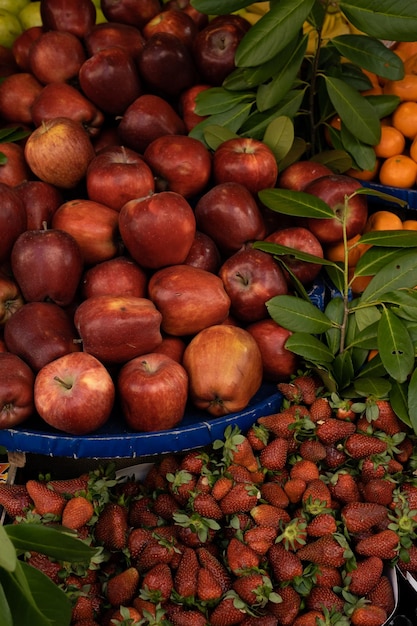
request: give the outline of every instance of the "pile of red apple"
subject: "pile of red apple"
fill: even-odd
[[[264,302],[292,290],[291,279],[271,256],[250,246],[251,241],[267,239],[323,257],[321,242],[304,224],[286,222],[258,202],[257,191],[276,186],[279,171],[272,150],[253,138],[231,138],[214,151],[187,133],[202,119],[194,112],[199,91],[220,85],[234,67],[234,51],[250,24],[235,14],[210,20],[184,0],[139,0],[101,1],[106,23],[96,24],[92,0],[41,0],[42,27],[29,28],[14,42],[13,60],[0,87],[0,119],[3,128],[20,126],[29,133],[23,141],[0,146],[8,161],[0,167],[0,322],[2,330],[0,361],[0,428],[13,427],[36,414],[56,429],[80,436],[101,427],[115,410],[132,430],[154,431],[179,425],[189,405],[218,416],[244,409],[264,380],[278,382],[296,371],[297,358],[283,347],[289,333],[270,319]],[[321,266],[293,261],[291,270],[304,285],[312,284]]]

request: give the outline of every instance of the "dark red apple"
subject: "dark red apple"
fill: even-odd
[[[191,47],[198,30],[196,23],[185,11],[174,9],[167,7],[151,19],[141,30],[145,38],[148,39],[153,35],[160,32],[168,32],[178,37],[186,46]]]
[[[53,82],[66,82],[77,77],[80,68],[86,58],[86,54],[82,44],[79,38],[69,32],[59,31],[54,30],[45,32],[35,39],[30,48],[29,55],[30,70],[40,83],[46,84]]]
[[[15,189],[4,183],[0,183],[0,204],[1,208],[0,213],[0,265],[9,261],[11,250],[16,240],[26,229],[26,214],[24,204]]]
[[[82,90],[89,100],[107,114],[116,115],[122,115],[127,108],[142,92],[142,87],[136,65],[131,55],[127,50],[120,47],[116,46],[100,50],[85,60],[79,71],[78,78]]]
[[[322,163],[309,160],[302,161],[297,161],[291,164],[280,173],[278,180],[277,187],[295,191],[303,191],[308,184],[319,177],[332,174],[332,170]]]
[[[53,228],[51,229],[27,230],[20,235],[14,244],[11,254],[11,267],[13,275],[26,301],[51,301],[61,306],[66,306],[71,303],[77,290],[83,269],[83,262],[81,252],[77,242],[68,232]]]
[[[211,154],[207,147],[200,141],[186,135],[165,135],[159,137],[149,144],[144,153],[144,159],[154,173],[156,182],[155,186],[157,191],[169,190],[180,194],[188,199],[195,197],[204,192],[211,178],[212,164]]]
[[[118,22],[134,26],[140,29],[161,10],[161,5],[159,0],[119,0],[116,2],[113,0],[101,0],[101,9],[106,19],[110,22]]]
[[[43,32],[42,26],[32,26],[21,33],[14,41],[11,49],[18,68],[23,72],[30,72],[29,53],[30,47],[34,40],[38,38]]]
[[[133,359],[124,365],[120,370],[117,381],[117,388],[123,415],[127,424],[132,430],[146,432],[168,430],[178,425],[183,419],[188,398],[188,375],[181,364],[164,354],[153,352]]]
[[[27,364],[16,355],[9,352],[0,352],[0,429],[12,428],[20,424],[30,417],[34,412],[34,385],[35,375]]]
[[[117,22],[106,22],[96,24],[84,38],[84,42],[88,56],[92,56],[101,50],[116,46],[121,47],[130,54],[132,58],[136,58],[142,49],[146,41],[139,29],[131,25]]]
[[[3,79],[0,83],[0,116],[4,121],[16,124],[31,125],[32,119],[31,106],[36,98],[42,90],[43,86],[30,72],[18,72]]]
[[[215,151],[213,157],[213,177],[216,184],[228,182],[237,182],[247,187],[249,191],[255,195],[263,189],[274,187],[278,176],[278,166],[274,153],[264,142],[252,138],[238,137],[223,141]]]
[[[91,137],[97,136],[105,120],[103,112],[90,100],[75,87],[69,84],[62,82],[54,82],[45,85],[34,101],[31,108],[32,118],[33,124],[38,127],[43,123],[61,117],[67,117],[83,125]]]
[[[220,268],[221,262],[221,258],[220,253],[213,239],[204,233],[196,231],[193,243],[184,263],[216,274]]]
[[[0,145],[0,156],[7,159],[5,163],[0,164],[0,182],[8,185],[14,187],[28,179],[31,178],[32,174],[26,162],[24,154],[24,149],[20,144],[11,142],[2,142]]]
[[[148,295],[162,315],[161,329],[166,333],[175,336],[190,336],[209,326],[222,323],[229,313],[230,300],[224,288],[222,280],[214,274],[185,264],[180,264],[160,269],[151,276],[148,285]]]
[[[162,333],[162,342],[158,347],[154,349],[154,352],[167,356],[173,359],[179,363],[183,363],[182,362],[183,355],[187,344],[185,340],[181,337],[177,337],[169,335]]]
[[[231,301],[230,313],[239,320],[246,323],[254,322],[268,317],[268,312],[265,303],[274,296],[288,294],[287,282],[283,272],[271,255],[263,251],[254,249],[249,246],[233,254],[224,262],[219,271],[219,275],[223,282],[226,291]]]
[[[20,290],[15,280],[11,277],[3,276],[0,273],[0,327],[4,326],[10,317],[11,317],[25,304]]]
[[[26,180],[15,187],[15,190],[23,202],[25,208],[27,220],[27,230],[34,230],[43,228],[45,226],[50,228],[53,214],[63,202],[63,196],[60,190],[52,184],[37,180]]]
[[[147,285],[148,277],[144,270],[140,267],[132,260],[124,256],[119,256],[112,259],[98,263],[87,269],[84,274],[81,281],[81,291],[84,299],[94,296],[101,295],[126,296],[145,297],[147,294]]]
[[[166,32],[161,32],[153,35],[147,40],[137,60],[139,74],[151,92],[169,98],[176,97],[184,90],[192,86],[196,81],[197,75],[192,52],[177,36]]]
[[[283,381],[288,381],[292,375],[296,373],[299,362],[298,357],[292,352],[285,347],[285,343],[292,333],[278,324],[273,319],[262,319],[247,326],[246,330],[253,336],[257,343],[261,353],[263,365],[263,376],[264,380],[276,383]]]
[[[198,10],[191,4],[190,0],[169,0],[163,5],[167,9],[176,9],[184,12],[191,17],[194,21],[199,31],[203,28],[208,24],[209,18],[207,14],[202,12]]]
[[[181,93],[179,97],[179,107],[181,115],[188,133],[200,122],[207,118],[207,116],[198,115],[195,111],[197,104],[196,100],[198,95],[202,92],[210,88],[210,86],[205,84],[195,84]]]
[[[265,241],[274,243],[322,258],[325,256],[321,244],[315,235],[309,230],[301,226],[295,226],[276,230],[265,238]],[[281,257],[286,266],[290,271],[302,284],[307,285],[314,281],[321,269],[322,265],[318,263],[311,263],[296,259],[289,254]],[[292,285],[291,277],[285,272],[285,273],[291,287]]]
[[[132,103],[126,110],[119,124],[118,131],[120,143],[142,154],[146,148],[154,139],[167,134],[186,134],[186,129],[183,121],[171,104],[158,95],[152,94],[143,94]]]
[[[106,205],[119,212],[123,205],[130,200],[147,196],[155,190],[154,173],[141,155],[135,151],[123,146],[111,146],[104,149],[95,156],[90,163],[86,175],[86,186],[89,199]]]
[[[187,200],[179,194],[171,191],[167,191],[151,194],[146,197],[131,200],[124,205],[119,214],[119,229],[123,242],[132,258],[143,268],[155,269],[184,262],[191,248],[194,238],[196,229],[194,212]]]
[[[34,387],[34,398],[36,410],[40,416],[47,424],[60,431],[74,435],[84,435],[96,431],[108,421],[114,404],[115,394],[115,385],[106,367],[93,356],[85,352],[77,352],[65,355],[45,365],[36,375]]]
[[[230,182],[212,186],[199,200],[195,207],[195,216],[198,229],[211,237],[215,242],[222,254],[229,255],[240,249],[247,243],[263,238],[265,234],[265,227],[261,212],[251,192],[244,186],[238,183]]]
[[[315,219],[311,218],[307,220],[307,226],[322,244],[336,243],[343,240],[343,230],[342,221],[345,220],[346,228],[346,237],[349,239],[363,232],[368,216],[368,205],[366,196],[361,194],[350,197],[355,191],[363,187],[359,180],[342,174],[333,174],[318,178],[310,183],[304,188],[304,192],[312,194],[327,203],[335,214],[334,218]]]
[[[5,325],[4,332],[4,339],[8,350],[21,358],[36,372],[49,362],[65,354],[81,350],[81,344],[72,321],[63,308],[52,302],[29,302],[20,307],[9,319]]]
[[[77,241],[85,264],[90,265],[113,258],[118,254],[119,250],[118,212],[104,204],[81,198],[82,199],[69,200],[60,206],[55,212],[52,218],[52,227],[69,233]]]
[[[19,67],[14,56],[12,49],[3,45],[0,45],[0,76],[5,77],[12,75],[19,71]]]
[[[125,363],[131,359],[154,350],[162,342],[161,329],[161,322],[162,316],[150,299],[131,296],[98,295],[85,299],[77,308],[74,315],[74,322],[82,342],[83,350],[93,355],[104,363],[109,364]]]
[[[74,188],[84,178],[89,164],[95,154],[89,135],[81,123],[66,117],[57,117],[42,124],[31,133],[25,144],[25,158],[31,170],[39,179],[63,189]]]
[[[90,32],[96,21],[96,8],[92,0],[43,0],[40,4],[40,12],[43,28],[46,30],[52,30],[69,32],[81,39]]]

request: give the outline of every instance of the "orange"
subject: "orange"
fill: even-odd
[[[404,70],[405,74],[417,74],[417,52],[404,60]]]
[[[399,42],[395,47],[393,51],[404,61],[408,58],[417,53],[417,41],[410,42]]]
[[[354,268],[351,268],[351,271],[349,273],[349,283],[353,294],[357,295],[361,294],[372,280],[373,276],[358,276],[352,279],[354,272]]]
[[[358,234],[353,237],[347,241],[348,255],[348,267],[352,267],[356,265],[361,255],[361,247],[362,246],[358,245],[352,248],[352,246],[358,242],[361,236],[362,235]],[[328,246],[325,250],[325,258],[334,262],[344,263],[344,245],[343,241],[333,244]]]
[[[417,162],[407,155],[397,155],[388,158],[383,162],[379,171],[379,179],[382,185],[410,189],[415,185],[417,174]]]
[[[398,215],[393,212],[386,210],[380,210],[370,214],[367,221],[363,232],[381,231],[388,230],[402,230],[403,224],[401,220]]]
[[[400,103],[392,114],[392,123],[393,127],[400,131],[406,138],[413,139],[417,134],[417,101],[405,101]]]
[[[410,220],[405,220],[403,223],[403,230],[417,230],[417,218],[416,220],[412,219],[408,219]]]
[[[367,358],[368,361],[372,360],[379,352],[378,350],[374,349],[373,349],[369,351]]]
[[[413,160],[417,162],[417,135],[412,141],[409,147],[409,155]]]
[[[395,155],[400,154],[404,151],[406,143],[405,137],[401,131],[394,126],[382,125],[381,130],[380,141],[374,147],[376,156],[384,159]],[[402,103],[405,104],[415,104],[413,103]]]
[[[417,75],[413,74],[407,74],[401,79],[396,81],[392,80],[388,80],[385,84],[383,88],[383,93],[386,95],[395,95],[399,97],[401,101],[417,101]]]
[[[346,174],[354,178],[365,181],[372,181],[376,179],[379,170],[380,164],[380,160],[376,159],[374,168],[371,170],[359,170],[352,168],[346,171]]]

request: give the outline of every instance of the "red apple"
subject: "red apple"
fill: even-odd
[[[12,48],[7,47],[3,45],[0,45],[0,77],[6,77],[20,71],[19,70],[19,67],[14,56]]]
[[[110,146],[99,152],[90,163],[86,175],[86,186],[89,199],[106,205],[119,212],[123,205],[130,200],[147,196],[155,190],[154,173],[139,153],[124,146]]]
[[[117,124],[107,118],[104,124],[99,133],[98,137],[91,138],[95,152],[98,153],[104,149],[110,147],[116,146],[121,147],[119,139],[118,132]]]
[[[101,0],[101,8],[106,19],[110,22],[119,22],[137,27],[138,29],[142,29],[146,23],[160,11],[161,5],[159,0],[119,0],[116,2],[113,0]]]
[[[179,194],[171,191],[165,191],[129,201],[121,208],[119,215],[119,229],[123,242],[132,258],[143,268],[157,269],[165,266],[178,264],[184,262],[191,248],[196,230],[194,212],[187,200]]]
[[[100,109],[91,101],[81,93],[78,89],[71,85],[63,82],[55,82],[45,85],[34,101],[31,108],[32,117],[32,121],[35,126],[41,126],[43,122],[49,121],[59,117],[67,117],[83,125],[90,136],[94,136],[98,134],[105,120],[104,115]]]
[[[87,269],[84,274],[81,281],[81,291],[84,299],[94,296],[101,295],[126,296],[145,297],[147,293],[147,285],[148,277],[144,270],[140,267],[132,260],[124,256],[120,256],[98,263]]]
[[[10,317],[11,317],[24,305],[24,301],[18,285],[13,278],[0,275],[0,326],[4,326]]]
[[[65,117],[58,117],[42,124],[31,133],[25,144],[25,157],[30,168],[37,177],[42,180],[58,187],[66,189],[73,188],[84,178],[89,164],[95,154],[91,141],[87,132],[79,122]]]
[[[29,53],[30,47],[34,40],[38,38],[43,32],[42,26],[32,26],[21,33],[14,41],[11,49],[16,63],[21,72],[30,72]]]
[[[101,49],[85,60],[79,71],[78,78],[80,86],[86,97],[104,112],[113,115],[122,115],[130,104],[142,94],[142,87],[136,65],[130,53],[125,49],[118,46]]]
[[[187,256],[184,263],[216,274],[220,268],[221,262],[221,258],[220,253],[213,239],[204,233],[196,231],[193,243]]]
[[[148,39],[154,34],[162,32],[167,32],[176,36],[187,46],[191,47],[198,30],[196,23],[186,12],[179,10],[166,7],[145,24],[141,31],[145,38]]]
[[[138,28],[131,25],[117,22],[105,22],[96,24],[84,38],[84,42],[88,56],[92,56],[101,50],[116,46],[120,47],[127,51],[135,60],[145,44],[145,39]]]
[[[147,40],[137,60],[139,74],[150,92],[161,95],[165,98],[175,98],[185,89],[191,87],[196,81],[197,75],[192,53],[188,47],[175,35],[164,32],[160,32],[153,35]]]
[[[208,24],[209,18],[207,14],[197,10],[191,3],[190,0],[169,0],[163,5],[167,9],[176,9],[184,12],[192,18],[196,24],[199,31]]]
[[[261,353],[263,365],[263,377],[265,381],[269,381],[275,383],[283,381],[288,381],[292,375],[296,373],[299,362],[297,356],[292,352],[284,347],[288,338],[292,333],[278,324],[273,319],[262,319],[247,326],[246,330],[253,336],[257,343]]]
[[[150,277],[148,285],[148,295],[162,315],[161,329],[166,333],[175,336],[183,336],[192,335],[209,326],[222,323],[229,313],[230,300],[224,288],[222,280],[213,273],[184,264],[161,268]]]
[[[162,341],[157,348],[154,349],[154,352],[167,356],[173,359],[179,363],[183,363],[182,362],[183,355],[186,347],[186,342],[182,337],[167,335],[166,333],[162,333]]]
[[[63,202],[63,197],[61,192],[58,188],[51,184],[40,180],[26,180],[15,187],[15,190],[23,202],[25,208],[27,220],[26,230],[34,230],[43,228],[45,225],[50,228],[53,214]]]
[[[27,302],[7,320],[4,330],[4,338],[8,350],[19,356],[36,372],[49,362],[67,353],[81,351],[81,345],[72,321],[63,308],[52,302]]]
[[[231,314],[241,321],[246,323],[258,321],[269,316],[265,303],[273,296],[288,294],[287,282],[283,272],[271,255],[262,251],[248,247],[234,253],[224,262],[219,271],[219,275],[223,282],[226,291],[231,301]]]
[[[63,31],[52,30],[45,32],[35,39],[30,48],[29,55],[30,70],[33,74],[41,83],[45,84],[53,82],[65,82],[77,78],[80,67],[86,59],[86,55],[82,43],[78,37],[69,32]]]
[[[122,144],[142,154],[150,143],[156,138],[166,134],[186,134],[185,124],[172,105],[161,97],[154,94],[143,94],[132,103],[126,110],[120,122],[118,129],[119,139]]]
[[[211,154],[204,144],[198,140],[186,135],[165,135],[156,139],[149,144],[144,153],[144,159],[154,173],[156,180],[156,191],[162,191],[169,190],[180,194],[186,198],[191,198],[203,193],[211,177]]]
[[[27,364],[16,355],[8,352],[0,352],[0,429],[12,428],[20,424],[30,417],[34,411],[34,385],[35,375]]]
[[[309,230],[301,226],[295,226],[276,230],[265,238],[265,241],[274,243],[322,258],[325,256],[321,244],[315,235]],[[296,259],[289,254],[282,257],[283,261],[290,271],[302,284],[307,285],[314,281],[321,270],[322,265],[318,263],[312,263]],[[290,286],[292,286],[292,281],[290,275],[285,271],[286,276]]]
[[[125,363],[131,359],[154,350],[162,342],[161,329],[161,322],[162,316],[150,299],[131,296],[98,295],[87,298],[77,308],[74,315],[74,322],[77,330],[82,340],[83,350],[93,355],[104,363],[109,364]]]
[[[65,355],[45,365],[36,375],[34,387],[34,397],[36,410],[40,416],[47,424],[60,431],[74,435],[84,435],[96,431],[108,421],[114,404],[115,392],[115,386],[111,377],[105,366],[93,356],[85,352],[78,352]]]
[[[263,238],[265,234],[265,227],[261,212],[251,192],[244,186],[238,183],[230,182],[212,186],[199,200],[195,207],[195,216],[198,229],[211,237],[215,242],[222,254],[229,255],[240,249],[247,243]]]
[[[56,210],[52,218],[52,228],[60,229],[68,233],[77,241],[85,264],[90,265],[113,258],[119,251],[119,237],[118,224],[119,216],[118,212],[104,204],[81,198],[67,201]]]
[[[9,260],[11,251],[14,244],[19,235],[26,230],[26,214],[24,204],[15,189],[4,183],[0,183],[0,204],[1,208],[0,215],[0,265]]]
[[[31,73],[25,72],[20,72],[6,77],[0,83],[0,116],[4,121],[16,124],[31,125],[32,119],[31,106],[36,98],[42,90],[43,86]]]
[[[54,228],[50,229],[27,230],[19,236],[13,246],[11,254],[11,267],[13,275],[24,297],[27,302],[48,300],[65,307],[71,303],[77,290],[83,269],[83,263],[80,248],[76,240],[68,233],[59,229]]]
[[[175,427],[181,422],[184,415],[188,396],[188,376],[182,365],[164,354],[154,352],[133,359],[124,365],[120,370],[117,382],[118,393],[123,414],[128,425],[132,430],[146,432],[167,430]]]
[[[14,187],[31,177],[31,173],[25,159],[24,152],[24,148],[19,144],[11,142],[4,142],[0,144],[0,155],[3,155],[7,159],[5,163],[0,164],[0,182],[8,185]]]
[[[277,186],[280,188],[296,191],[303,191],[308,184],[319,177],[332,174],[332,170],[322,163],[309,160],[297,161],[291,164],[279,174]]]
[[[362,233],[368,217],[368,207],[366,195],[357,195],[347,200],[349,196],[362,187],[360,181],[342,174],[333,174],[318,178],[310,183],[304,188],[304,192],[312,194],[327,203],[335,214],[334,218],[315,219],[311,218],[307,220],[307,226],[322,244],[336,243],[343,240],[343,232],[342,219],[346,224],[346,235],[348,239]]]
[[[274,187],[278,176],[278,168],[276,159],[273,152],[266,144],[259,140],[251,138],[238,137],[223,141],[215,151],[213,158],[213,177],[216,184],[228,182],[237,182],[247,187],[249,191],[255,195],[263,189]]]
[[[179,106],[182,118],[188,133],[200,122],[207,118],[207,116],[198,115],[195,111],[197,104],[197,96],[202,92],[210,88],[210,86],[205,84],[195,84],[182,92],[179,97]]]
[[[96,20],[96,8],[92,0],[45,0],[40,3],[40,13],[43,26],[45,30],[52,30],[69,32],[78,37],[82,38],[89,33]]]
[[[261,354],[255,339],[244,329],[237,326],[227,325],[213,325],[203,330],[193,337],[184,352],[183,363],[189,377],[189,393],[192,401],[197,408],[206,410],[212,415],[217,417],[244,410],[253,396],[261,386],[263,367]]]

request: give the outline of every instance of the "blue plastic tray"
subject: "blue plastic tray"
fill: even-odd
[[[417,209],[417,190],[395,187],[391,187],[376,183],[365,181],[361,181],[363,186],[395,197],[407,203],[407,208],[413,209]],[[387,200],[384,200],[379,198],[368,196],[368,200],[392,206],[396,206],[395,204],[391,203]]]
[[[211,444],[214,440],[223,438],[223,434],[227,425],[236,424],[244,431],[252,425],[258,417],[278,412],[282,401],[282,396],[277,390],[277,386],[272,384],[264,384],[244,411],[213,419],[207,412],[193,410],[187,411],[179,427],[172,429],[147,433],[134,432],[127,429],[123,419],[114,416],[100,429],[89,435],[79,436],[67,435],[50,427],[38,417],[33,417],[16,428],[0,430],[0,443],[9,451],[32,453],[50,456],[77,458],[133,458],[192,449]]]

